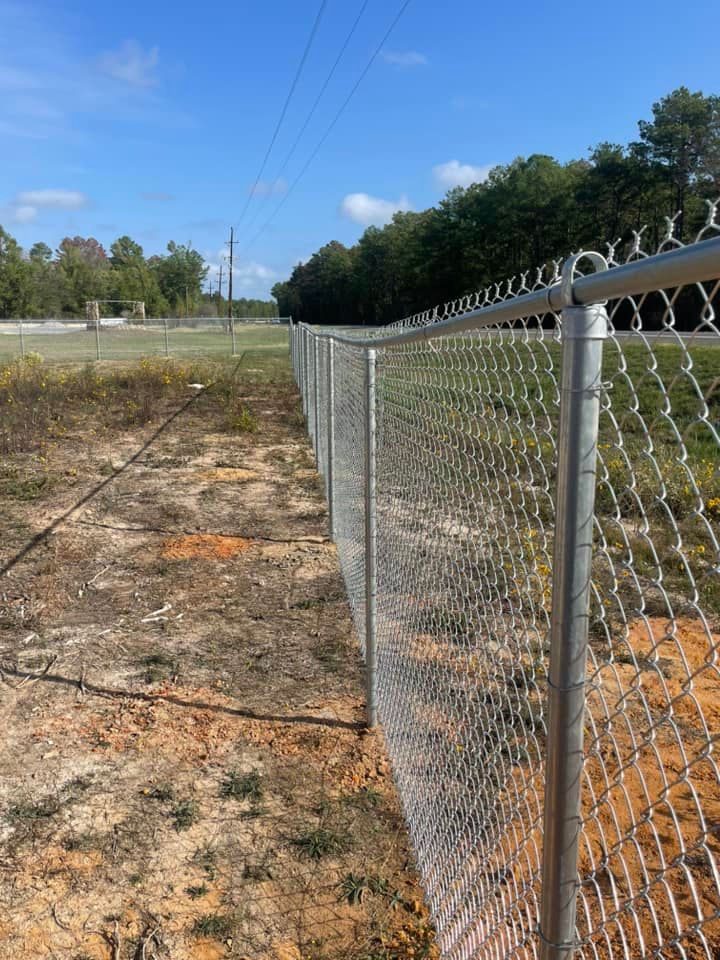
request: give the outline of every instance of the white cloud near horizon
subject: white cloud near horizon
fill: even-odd
[[[340,213],[349,219],[363,226],[383,226],[389,223],[396,212],[406,212],[412,209],[407,196],[402,195],[398,201],[392,201],[372,196],[366,193],[353,193],[345,196],[340,205]]]
[[[147,87],[157,85],[159,81],[156,72],[159,61],[159,48],[155,46],[146,51],[134,40],[126,40],[118,50],[103,52],[98,61],[98,67],[100,71],[115,79],[136,87]]]
[[[380,52],[380,58],[387,64],[394,66],[406,68],[421,66],[425,66],[429,63],[427,57],[423,54],[417,51],[392,51],[389,50]]]
[[[277,273],[272,269],[255,261],[236,261],[233,265],[233,283],[243,289],[251,287],[255,288],[259,285],[266,284],[277,279]],[[210,276],[217,277],[222,262],[224,283],[228,273],[227,250],[221,250],[208,262]]]
[[[42,189],[19,192],[15,197],[14,204],[19,207],[26,206],[67,210],[74,210],[79,209],[87,205],[88,199],[86,195],[79,191],[62,189]]]
[[[485,181],[494,164],[489,164],[477,166],[461,163],[457,160],[451,160],[433,167],[433,174],[436,184],[446,190],[456,187],[467,187],[474,183],[480,183]]]
[[[12,209],[11,214],[14,222],[21,224],[33,222],[36,218],[38,214],[38,209],[32,205],[16,206]]]
[[[20,192],[16,195],[9,208],[9,215],[13,222],[20,224],[35,222],[41,210],[61,210],[65,211],[82,209],[88,205],[88,197],[80,191],[60,189],[40,189]]]
[[[242,287],[246,287],[253,286],[260,282],[266,282],[274,279],[276,275],[272,269],[254,261],[242,262],[238,265],[234,265],[233,270],[233,279],[238,281]]]

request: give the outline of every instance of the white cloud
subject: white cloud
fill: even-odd
[[[0,0],[0,150],[11,149],[6,140],[51,142],[56,153],[60,143],[70,145],[77,156],[96,140],[95,121],[110,116],[118,123],[127,120],[138,130],[134,143],[141,148],[147,131],[147,141],[156,142],[159,131],[194,128],[197,123],[182,103],[171,102],[159,92],[158,68],[165,65],[165,56],[160,60],[158,50],[132,43],[104,52],[100,49],[90,59],[86,56],[72,22],[67,20],[63,4],[42,4],[33,0]],[[183,67],[175,55],[169,65],[176,77]]]
[[[252,261],[247,262],[242,262],[238,265],[234,265],[233,272],[234,280],[239,281],[241,287],[250,287],[262,282],[267,282],[274,279],[276,275],[273,270],[259,263]]]
[[[253,196],[267,196],[280,195],[286,193],[288,189],[288,182],[282,177],[272,181],[268,181],[260,180],[255,186],[250,188],[250,191]]]
[[[353,193],[346,195],[340,206],[340,213],[344,216],[363,226],[375,225],[382,226],[390,222],[395,212],[408,211],[412,209],[407,197],[403,194],[397,202],[371,196],[365,193]]]
[[[15,222],[20,224],[32,222],[36,219],[38,212],[37,207],[30,205],[24,205],[13,208],[12,215]]]
[[[419,52],[415,51],[382,51],[380,55],[381,59],[386,63],[395,66],[404,68],[420,66],[424,66],[428,64],[428,60],[426,56]]]
[[[445,163],[437,165],[433,168],[433,173],[436,184],[446,190],[455,187],[467,187],[474,183],[484,182],[494,165],[490,164],[478,166],[463,164],[456,160],[452,160]]]
[[[244,290],[248,288],[256,288],[276,279],[278,274],[269,267],[255,261],[236,260],[233,265],[233,279],[234,285]],[[227,249],[217,252],[213,257],[209,258],[209,274],[215,278],[219,274],[220,264],[222,264],[224,280],[228,276],[228,268]]]
[[[74,210],[79,209],[87,205],[88,199],[85,194],[78,191],[59,189],[44,189],[19,192],[14,201],[16,207],[27,207],[50,208],[66,210]]]
[[[135,41],[127,40],[117,51],[108,51],[102,54],[98,62],[99,70],[115,79],[137,87],[145,87],[157,85],[158,81],[156,70],[159,60],[159,52],[158,47],[152,47],[146,53]]]

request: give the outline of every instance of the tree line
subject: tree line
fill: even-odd
[[[0,318],[84,317],[88,300],[144,301],[147,316],[227,316],[229,302],[218,293],[213,296],[202,290],[209,269],[201,254],[190,246],[169,242],[166,255],[145,257],[142,247],[128,236],[119,237],[111,246],[108,253],[96,239],[77,236],[64,238],[55,252],[44,242],[35,243],[27,251],[0,225]],[[270,300],[239,298],[233,301],[233,316],[271,317],[277,315],[277,304]],[[108,305],[101,308],[102,315],[117,313],[121,305]]]
[[[666,217],[676,214],[675,237],[686,241],[702,226],[707,214],[706,199],[715,199],[720,192],[720,98],[679,87],[652,106],[652,119],[639,121],[639,139],[625,146],[602,141],[584,159],[562,163],[546,154],[534,154],[494,168],[485,182],[451,190],[437,206],[420,212],[398,212],[385,228],[369,227],[351,248],[334,240],[319,249],[308,261],[295,267],[289,279],[272,287],[281,314],[312,323],[384,324],[468,293],[584,248],[606,251],[605,241],[627,240],[644,226],[643,249],[653,251],[663,235]]]

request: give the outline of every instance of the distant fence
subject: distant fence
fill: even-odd
[[[720,234],[713,209],[697,242],[683,247],[669,231],[655,256],[642,252],[639,233],[622,263],[611,245],[607,258],[585,253],[531,279],[526,275],[369,336],[302,326],[291,328],[292,361],[330,506],[331,524],[366,665],[370,724],[380,717],[443,958],[720,958],[720,354]]]
[[[256,328],[262,332],[254,348],[258,348],[260,340],[268,338],[267,327],[278,326],[287,328],[292,318],[189,318],[147,319],[140,322],[115,318],[102,318],[99,324],[78,319],[48,320],[0,320],[0,363],[35,352],[46,359],[70,362],[100,360],[125,360],[148,356],[196,357],[201,356],[236,356],[239,349],[247,348],[247,333]]]

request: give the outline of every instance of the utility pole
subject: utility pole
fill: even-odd
[[[223,265],[221,261],[219,268],[219,273],[218,286],[217,291],[219,294],[220,299],[222,299],[222,293],[223,271]]]
[[[228,319],[232,318],[232,313],[233,295],[232,291],[233,269],[233,257],[234,245],[239,241],[234,241],[234,228],[230,227],[230,239],[226,242],[229,247],[229,266],[228,289]]]

